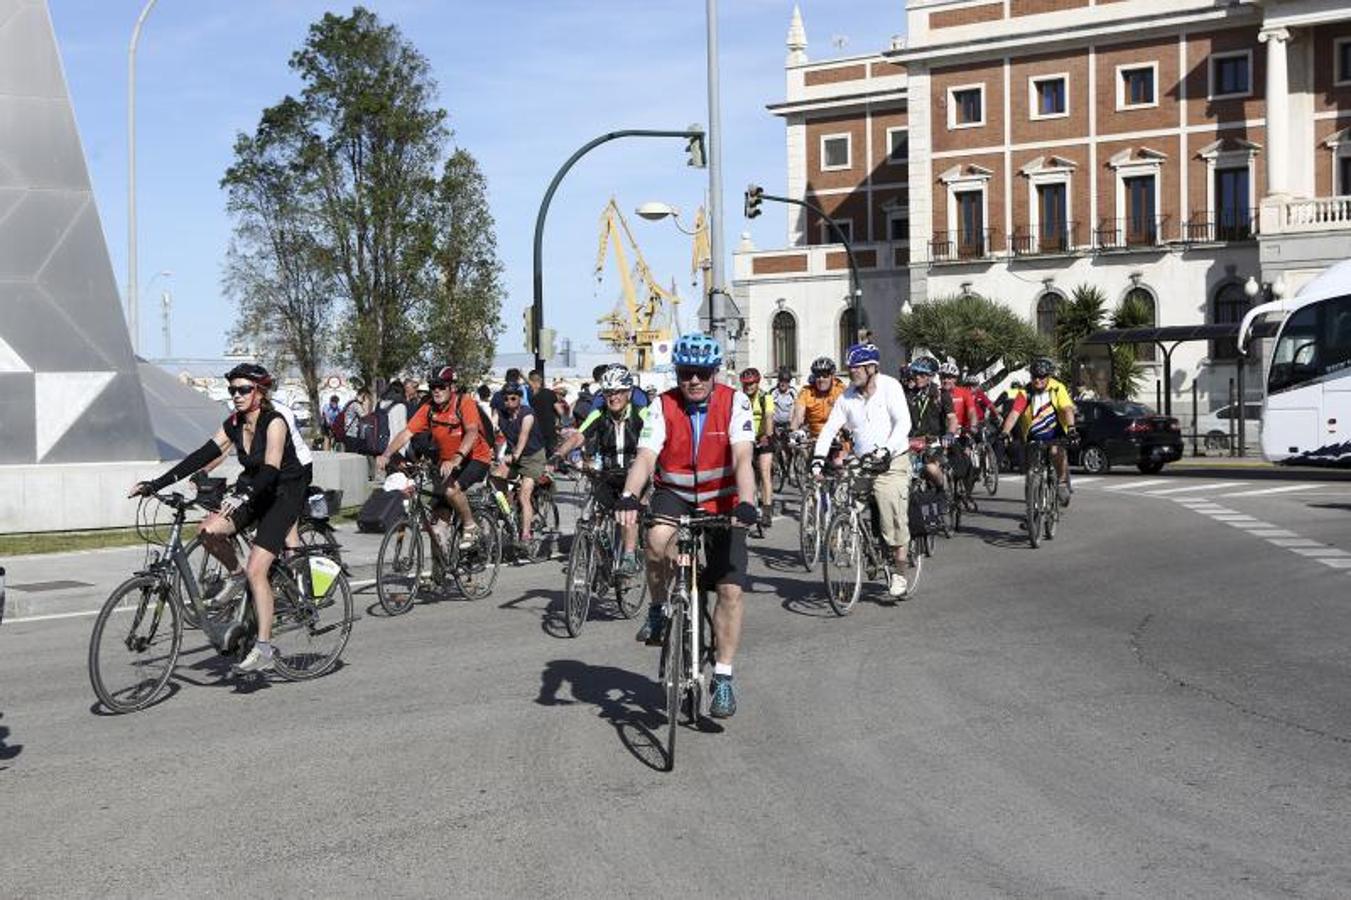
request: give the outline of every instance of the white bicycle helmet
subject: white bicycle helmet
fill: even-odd
[[[954,363],[949,361],[942,363],[939,367],[939,373],[940,377],[960,377],[960,368]]]
[[[628,390],[634,387],[633,375],[625,365],[615,364],[607,368],[600,378],[599,387],[602,392]]]

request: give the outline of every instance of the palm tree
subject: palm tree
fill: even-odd
[[[1079,350],[1082,340],[1103,329],[1107,316],[1105,294],[1096,286],[1082,284],[1074,289],[1069,300],[1060,300],[1057,304],[1056,314],[1055,343],[1061,371],[1069,374],[1069,384],[1078,384]]]
[[[1144,367],[1138,360],[1138,352],[1134,344],[1121,344],[1112,346],[1112,376],[1110,391],[1113,399],[1128,400],[1136,393],[1145,375]],[[1153,324],[1152,310],[1134,296],[1128,295],[1112,313],[1112,328],[1119,329],[1146,327]]]

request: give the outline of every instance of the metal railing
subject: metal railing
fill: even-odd
[[[1258,229],[1258,221],[1254,210],[1240,209],[1223,209],[1215,211],[1194,212],[1189,220],[1183,225],[1183,240],[1189,243],[1204,243],[1251,240],[1256,237]]]
[[[1083,247],[1080,236],[1080,222],[1066,222],[1048,228],[1044,226],[1036,229],[1018,227],[1009,239],[1009,249],[1013,256],[1049,255],[1070,253]]]
[[[988,228],[977,231],[947,232],[934,232],[934,239],[929,242],[930,257],[933,262],[954,262],[985,259],[992,258],[996,229]]]
[[[1170,217],[1166,214],[1150,217],[1129,217],[1117,219],[1103,219],[1094,231],[1094,247],[1100,250],[1123,250],[1162,246],[1166,240],[1166,227]]]

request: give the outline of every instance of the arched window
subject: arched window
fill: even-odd
[[[1036,324],[1038,333],[1047,337],[1054,338],[1057,324],[1057,307],[1062,298],[1059,294],[1053,291],[1049,291],[1042,294],[1037,302],[1036,313]]]
[[[839,318],[838,335],[838,351],[837,358],[840,364],[843,365],[849,347],[858,342],[858,324],[857,311],[851,306],[845,310]]]
[[[1131,289],[1122,300],[1122,309],[1125,319],[1121,327],[1157,327],[1157,306],[1153,294],[1146,288],[1137,286]],[[1152,342],[1135,345],[1136,358],[1143,362],[1155,362],[1157,354],[1157,345]]]
[[[1239,324],[1250,305],[1242,284],[1236,281],[1224,283],[1216,290],[1213,301],[1213,323],[1218,324]],[[1222,338],[1211,342],[1211,358],[1215,360],[1234,360],[1238,358],[1237,338]]]
[[[791,313],[781,310],[773,316],[771,327],[772,341],[771,354],[772,370],[786,367],[795,372],[797,371],[797,344],[796,321]]]

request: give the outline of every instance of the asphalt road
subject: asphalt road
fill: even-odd
[[[127,716],[99,715],[84,670],[90,618],[9,620],[0,631],[0,896],[179,896],[223,893],[342,896],[511,895],[935,896],[1348,896],[1347,822],[1351,820],[1351,615],[1351,483],[1251,494],[1292,484],[1231,474],[1083,479],[1058,539],[1033,552],[1016,529],[1019,487],[1008,483],[956,539],[941,540],[914,599],[883,605],[877,588],[844,620],[825,607],[818,577],[794,565],[795,530],[783,519],[754,550],[745,642],[736,667],[740,713],[720,732],[682,732],[675,773],[664,773],[651,733],[663,723],[654,652],[632,641],[637,624],[594,616],[579,639],[560,638],[561,561],[507,570],[489,601],[428,603],[393,621],[370,612],[357,624],[340,669],[316,682],[240,689],[193,636],[170,695],[150,710]],[[70,558],[93,598],[113,587],[103,574],[117,554]],[[351,536],[352,555],[370,557],[371,541]]]

